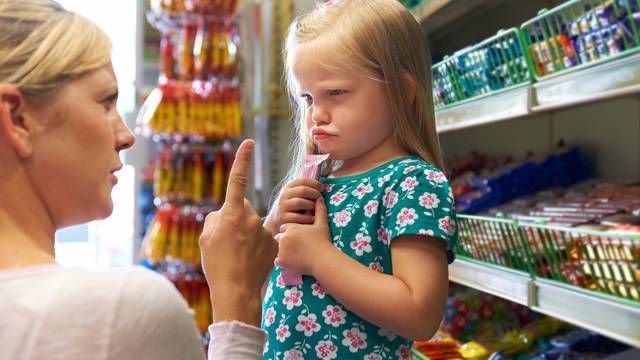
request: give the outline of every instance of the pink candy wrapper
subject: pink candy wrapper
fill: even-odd
[[[309,178],[317,180],[320,176],[320,171],[322,163],[329,157],[329,154],[325,154],[321,155],[308,155],[305,160],[302,171],[302,178]],[[281,273],[284,284],[288,286],[294,286],[301,285],[303,281],[301,274],[282,269],[282,273]]]

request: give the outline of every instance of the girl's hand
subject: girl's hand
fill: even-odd
[[[315,201],[322,196],[323,184],[316,180],[305,178],[300,178],[289,183],[281,193],[274,216],[268,222],[270,230],[275,234],[282,225],[287,223],[304,224],[312,224],[314,220],[313,210],[315,209]]]
[[[333,245],[330,238],[330,232],[327,219],[327,209],[321,196],[315,200],[315,218],[312,224],[299,224],[289,223],[285,224],[280,227],[280,233],[274,237],[279,243],[278,257],[276,259],[276,265],[289,270],[303,274],[314,275],[319,261],[332,252],[337,250]]]

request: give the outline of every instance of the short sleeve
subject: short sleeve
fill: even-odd
[[[410,166],[412,167],[397,170],[398,177],[384,191],[383,198],[384,216],[382,220],[382,231],[386,232],[386,237],[391,241],[398,236],[417,234],[440,238],[446,242],[448,260],[449,264],[454,260],[455,248],[457,241],[457,227],[453,196],[446,176],[440,171],[429,166]]]

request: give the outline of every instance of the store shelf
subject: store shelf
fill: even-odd
[[[438,125],[437,130],[442,133],[495,122],[525,116],[530,114],[530,106],[532,98],[532,89],[529,85],[525,85],[477,99],[473,99],[456,106],[436,112],[436,117]]]
[[[535,83],[536,105],[532,106],[532,111],[537,112],[546,111],[627,95],[640,92],[640,53],[632,56],[589,68]]]
[[[454,282],[469,287],[474,288],[493,295],[527,306],[529,305],[529,297],[531,280],[528,274],[518,272],[483,264],[476,263],[468,260],[457,259],[449,268],[449,279]]]
[[[438,132],[443,133],[492,123],[503,120],[516,118],[538,113],[542,113],[586,103],[640,93],[640,53],[632,56],[589,68],[562,75],[528,85],[470,101],[435,113],[439,124]]]
[[[538,278],[534,283],[531,296],[534,301],[532,309],[568,322],[584,328],[589,329],[636,347],[640,347],[640,307],[602,296],[597,296],[574,288],[570,288]]]
[[[426,34],[430,34],[444,27],[449,26],[456,21],[480,9],[485,8],[489,5],[496,4],[501,0],[476,0],[472,1],[464,0],[424,0],[422,4],[417,6],[413,11],[414,15],[424,28]]]
[[[640,307],[632,305],[631,302],[615,299],[604,295],[600,296],[586,291],[562,285],[542,279],[533,280],[527,276],[510,270],[477,263],[462,259],[458,259],[449,268],[449,277],[451,281],[525,305],[539,312],[597,332],[636,347],[640,347]]]

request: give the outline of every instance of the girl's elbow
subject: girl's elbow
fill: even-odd
[[[437,331],[439,327],[439,322],[423,321],[415,324],[405,337],[413,341],[425,341],[429,340],[434,336]]]

